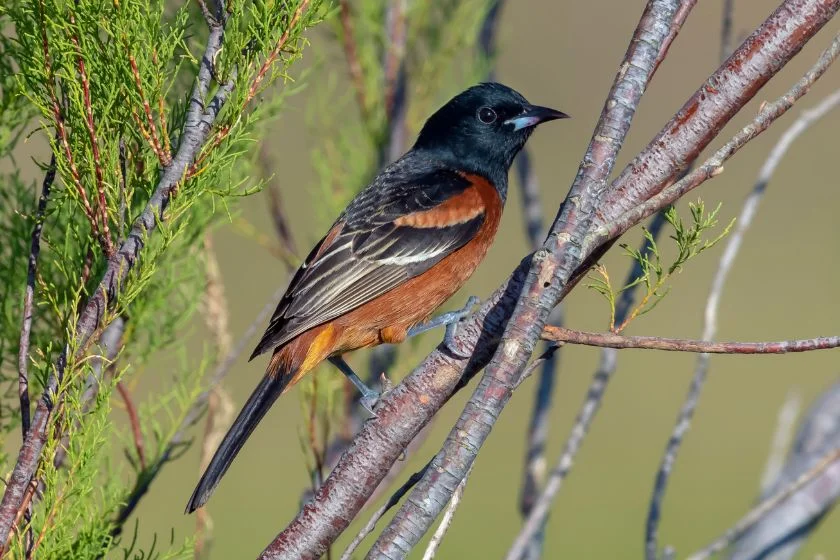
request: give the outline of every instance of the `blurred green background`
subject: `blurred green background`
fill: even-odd
[[[840,191],[836,169],[840,110],[817,124],[793,147],[775,175],[723,295],[719,340],[772,340],[837,334],[840,303],[835,291],[840,272],[835,245],[840,236]],[[620,353],[618,372],[572,472],[558,498],[548,525],[545,558],[637,558],[642,556],[644,523],[655,471],[694,368],[695,356],[630,350]],[[740,517],[755,500],[779,407],[792,387],[800,391],[806,403],[837,379],[838,352],[816,352],[791,356],[713,357],[710,376],[692,428],[679,456],[664,506],[661,542],[674,545],[680,557],[706,544]],[[574,119],[544,126],[529,143],[542,191],[546,220],[552,219],[571,182],[644,2],[559,2],[551,0],[520,0],[506,5],[499,28],[498,79],[524,93],[531,101],[567,111]],[[208,505],[214,523],[211,559],[252,558],[293,518],[308,480],[299,440],[300,408],[297,390],[278,402],[244,449]],[[521,526],[517,503],[535,376],[516,392],[479,457],[458,512],[438,558],[500,558]],[[303,66],[321,61],[305,79],[305,89],[288,99],[284,112],[266,139],[301,254],[324,233],[313,227],[315,176],[309,155],[320,140],[307,124],[307,106],[326,79],[346,83],[344,59],[325,29],[315,29]],[[721,1],[706,1],[696,7],[643,100],[616,170],[637,153],[718,64]],[[214,234],[236,339],[287,276],[282,263],[230,225],[224,225]],[[672,283],[672,292],[655,311],[633,323],[629,333],[699,338],[706,295],[723,243],[692,262]],[[726,172],[697,191],[710,207],[722,201],[721,222],[726,223],[737,214],[770,147],[797,113],[840,85],[840,69],[833,69],[796,108],[726,165]],[[181,513],[198,477],[198,449],[196,445],[185,457],[167,466],[138,510],[140,539],[149,543],[154,532],[166,541],[172,527],[179,539],[192,533],[196,520]],[[569,347],[562,349],[546,459],[553,464],[582,401],[600,353],[595,348]],[[449,305],[460,306],[469,294],[487,297],[527,252],[518,191],[514,184],[498,240],[476,276]],[[756,113],[759,102],[781,94],[809,67],[839,27],[835,20],[724,130],[714,148]],[[594,292],[580,288],[566,302],[568,326],[603,331],[608,322],[608,308]],[[461,410],[471,388],[446,405],[422,448],[409,459],[397,485],[435,453]],[[264,370],[263,358],[248,364],[243,356],[225,382],[239,408]],[[736,1],[735,32],[738,43],[778,5],[775,0]],[[801,555],[840,554],[840,519],[829,515]],[[256,195],[243,202],[242,216],[273,236],[265,195]],[[443,335],[432,332],[410,347],[392,377],[401,378]],[[210,341],[199,315],[185,343],[197,360]],[[614,279],[624,278],[629,261],[614,250],[604,261]],[[334,550],[340,552],[361,527],[357,521],[342,537]],[[162,373],[175,364],[163,356],[154,367]],[[351,362],[364,367],[368,353],[358,352]],[[636,246],[640,232],[634,229],[624,240]],[[151,387],[141,384],[136,398],[141,402]],[[142,375],[144,380],[167,378],[163,375]]]

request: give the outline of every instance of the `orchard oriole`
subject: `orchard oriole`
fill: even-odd
[[[513,160],[539,123],[568,117],[560,111],[530,104],[521,94],[499,83],[485,83],[470,88],[450,100],[427,120],[411,150],[381,171],[375,179],[353,199],[297,271],[251,358],[273,350],[266,372],[221,443],[189,501],[186,511],[191,512],[206,502],[244,443],[276,399],[325,359],[334,363],[362,391],[363,401],[370,409],[378,395],[363,384],[341,357],[346,352],[385,343],[401,343],[407,336],[444,324],[453,324],[469,311],[469,307],[423,324],[435,310],[459,289],[482,261],[497,231],[507,193],[507,175]]]

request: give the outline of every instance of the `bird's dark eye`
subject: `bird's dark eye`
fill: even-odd
[[[497,114],[492,108],[488,107],[481,107],[478,112],[478,117],[480,121],[486,124],[490,124],[494,122],[497,118]]]

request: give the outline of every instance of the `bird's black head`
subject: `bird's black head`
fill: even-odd
[[[496,83],[484,83],[468,89],[453,98],[429,118],[421,131],[413,149],[426,152],[431,156],[458,169],[480,174],[492,180],[502,195],[506,194],[507,174],[515,156],[522,148],[536,126],[542,122],[569,117],[560,111],[530,104],[521,94],[506,86]]]

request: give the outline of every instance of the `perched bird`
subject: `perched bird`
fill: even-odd
[[[433,327],[453,324],[469,312],[473,298],[465,309],[427,322],[433,311],[459,290],[483,259],[497,232],[507,193],[508,172],[513,160],[539,123],[568,117],[560,111],[530,104],[521,94],[499,83],[485,83],[470,88],[450,100],[427,120],[411,150],[386,168],[353,199],[296,272],[251,359],[267,351],[274,352],[263,377],[221,443],[186,507],[190,513],[206,502],[244,443],[276,399],[325,359],[337,366],[362,391],[363,401],[370,410],[378,395],[364,385],[341,357],[346,352],[385,343],[395,343]]]

